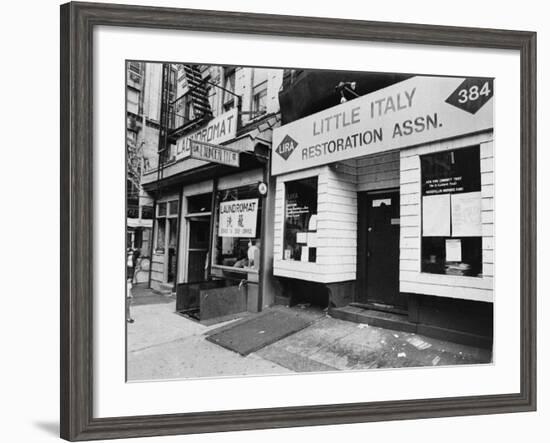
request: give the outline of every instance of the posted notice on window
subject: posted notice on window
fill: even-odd
[[[455,194],[451,196],[452,218],[452,237],[473,237],[482,235],[481,210],[481,192],[473,192],[471,193]]]
[[[422,236],[450,236],[450,194],[439,194],[441,195],[424,196],[422,200],[423,207],[422,208]]]
[[[219,209],[219,224],[218,235],[221,237],[239,237],[256,238],[257,217],[258,205],[258,198],[255,199],[249,199],[221,202]]]

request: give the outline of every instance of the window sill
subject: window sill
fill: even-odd
[[[255,268],[238,268],[230,266],[226,266],[213,264],[212,267],[214,269],[218,269],[224,271],[236,272],[243,273],[253,273],[258,274],[259,270]]]

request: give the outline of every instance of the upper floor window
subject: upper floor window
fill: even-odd
[[[139,115],[140,92],[136,90],[131,88],[127,88],[127,111],[137,115],[138,113]]]
[[[251,118],[255,118],[261,115],[266,113],[267,107],[267,92],[268,76],[269,70],[261,68],[255,68],[253,71],[253,85],[251,101]]]
[[[232,109],[235,105],[235,83],[236,75],[234,66],[229,68],[224,68],[224,87],[225,91],[223,91],[223,108],[224,112]]]
[[[139,62],[129,62],[129,67],[130,71],[132,71],[138,74],[141,74],[141,63]]]
[[[253,91],[252,102],[252,119],[258,116],[266,113],[267,109],[267,81],[263,83],[254,87]]]

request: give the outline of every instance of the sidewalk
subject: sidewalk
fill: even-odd
[[[204,334],[222,325],[218,324],[208,327],[175,313],[175,300],[169,297],[150,294],[134,295],[131,312],[135,322],[128,325],[127,348],[128,356],[128,381],[185,378],[232,376],[263,374],[287,373],[291,371],[256,355],[244,357],[220,347],[205,340]],[[156,297],[159,301],[152,304],[142,304],[142,297],[147,297],[150,301]]]
[[[300,315],[316,319],[310,326],[244,357],[239,354],[221,347],[204,339],[206,334],[233,321],[206,326],[175,313],[175,299],[168,297],[156,295],[150,291],[138,289],[135,293],[131,311],[135,322],[128,325],[128,380],[143,380],[251,375],[362,369],[488,363],[492,360],[490,351],[430,338],[419,335],[394,331],[332,318],[321,311],[311,308],[306,309],[277,307],[276,309],[293,309]]]

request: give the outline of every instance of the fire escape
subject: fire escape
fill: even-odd
[[[173,120],[171,135],[172,139],[176,139],[184,133],[192,129],[196,126],[200,125],[211,119],[213,115],[209,100],[209,85],[207,81],[203,79],[198,65],[183,65],[183,68],[188,89],[184,94],[172,103]]]
[[[176,94],[176,73],[172,64],[164,63],[162,70],[162,87],[160,125],[158,149],[158,157],[159,161],[157,183],[163,178],[163,170],[165,165],[173,160],[171,147],[183,134],[203,125],[212,119],[213,115],[209,101],[209,83],[202,78],[200,67],[196,65],[182,65],[187,86],[187,90],[179,98],[174,98]]]

